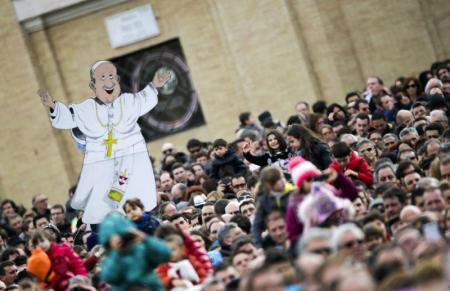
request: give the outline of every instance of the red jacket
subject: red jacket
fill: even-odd
[[[358,179],[365,183],[368,187],[372,187],[373,181],[372,170],[366,161],[361,157],[357,155],[355,151],[352,151],[350,160],[347,165],[343,167],[335,160],[330,164],[330,168],[332,168],[341,173],[345,173],[345,171],[349,169],[354,171],[358,173]]]
[[[47,254],[50,259],[55,276],[50,282],[49,289],[53,289],[56,291],[65,291],[68,287],[69,279],[76,275],[82,275],[87,276],[88,274],[81,259],[73,250],[70,245],[64,244],[57,244],[52,242],[50,248],[47,252]]]

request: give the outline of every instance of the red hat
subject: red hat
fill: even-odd
[[[321,172],[315,165],[299,156],[291,159],[288,167],[291,172],[292,177],[292,181],[295,183],[298,188],[301,188],[301,186],[304,180],[313,177],[321,175]]]

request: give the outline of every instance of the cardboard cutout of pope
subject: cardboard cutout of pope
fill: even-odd
[[[162,87],[172,76],[167,71],[158,70],[153,79],[143,90],[135,94],[122,93],[116,67],[110,61],[98,61],[90,69],[90,86],[96,97],[86,99],[80,103],[67,106],[61,102],[55,101],[47,91],[38,91],[42,103],[49,108],[51,123],[54,128],[61,129],[70,129],[73,137],[78,143],[85,145],[85,154],[79,181],[71,205],[75,209],[84,211],[83,219],[84,223],[93,224],[99,224],[110,211],[121,209],[126,200],[132,198],[138,198],[142,200],[146,211],[152,210],[157,203],[155,180],[146,145],[137,121],[139,117],[145,114],[156,106],[158,92],[156,88]]]

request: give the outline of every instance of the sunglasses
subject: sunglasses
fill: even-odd
[[[368,152],[372,152],[374,149],[370,147],[362,150],[360,151],[363,153]]]
[[[245,183],[240,183],[242,184],[237,184],[232,186],[233,188],[238,189],[246,187],[248,185]]]
[[[166,150],[165,150],[161,153],[165,154],[169,154],[173,152],[173,149],[168,149]]]
[[[358,245],[358,246],[363,244],[365,242],[361,239],[357,239],[359,240],[352,240],[340,245],[339,248],[344,248],[349,249],[353,248],[353,247]]]
[[[405,87],[408,88],[417,88],[417,85],[415,84],[409,84]]]
[[[331,254],[332,253],[332,249],[330,248],[325,247],[323,248],[319,248],[311,250],[310,252],[316,254],[327,256]]]

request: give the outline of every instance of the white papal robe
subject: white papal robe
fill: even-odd
[[[126,93],[122,94],[111,104],[104,104],[93,98],[88,99],[78,104],[67,106],[60,102],[56,102],[54,110],[50,114],[53,127],[60,129],[72,129],[72,134],[76,141],[86,145],[84,159],[79,182],[71,204],[74,209],[84,210],[83,221],[90,224],[100,223],[107,214],[113,210],[121,210],[125,201],[130,198],[140,198],[143,202],[146,211],[152,210],[157,204],[155,181],[152,166],[148,154],[146,145],[137,121],[139,117],[145,114],[157,105],[157,90],[148,84],[142,91],[135,94]],[[124,188],[124,195],[119,202],[114,203],[108,196],[114,185],[118,185],[118,176],[123,183],[123,175],[127,178]],[[107,158],[107,145],[103,143],[108,137],[108,111],[112,128],[112,137],[117,140],[116,144],[112,144],[111,156]]]

